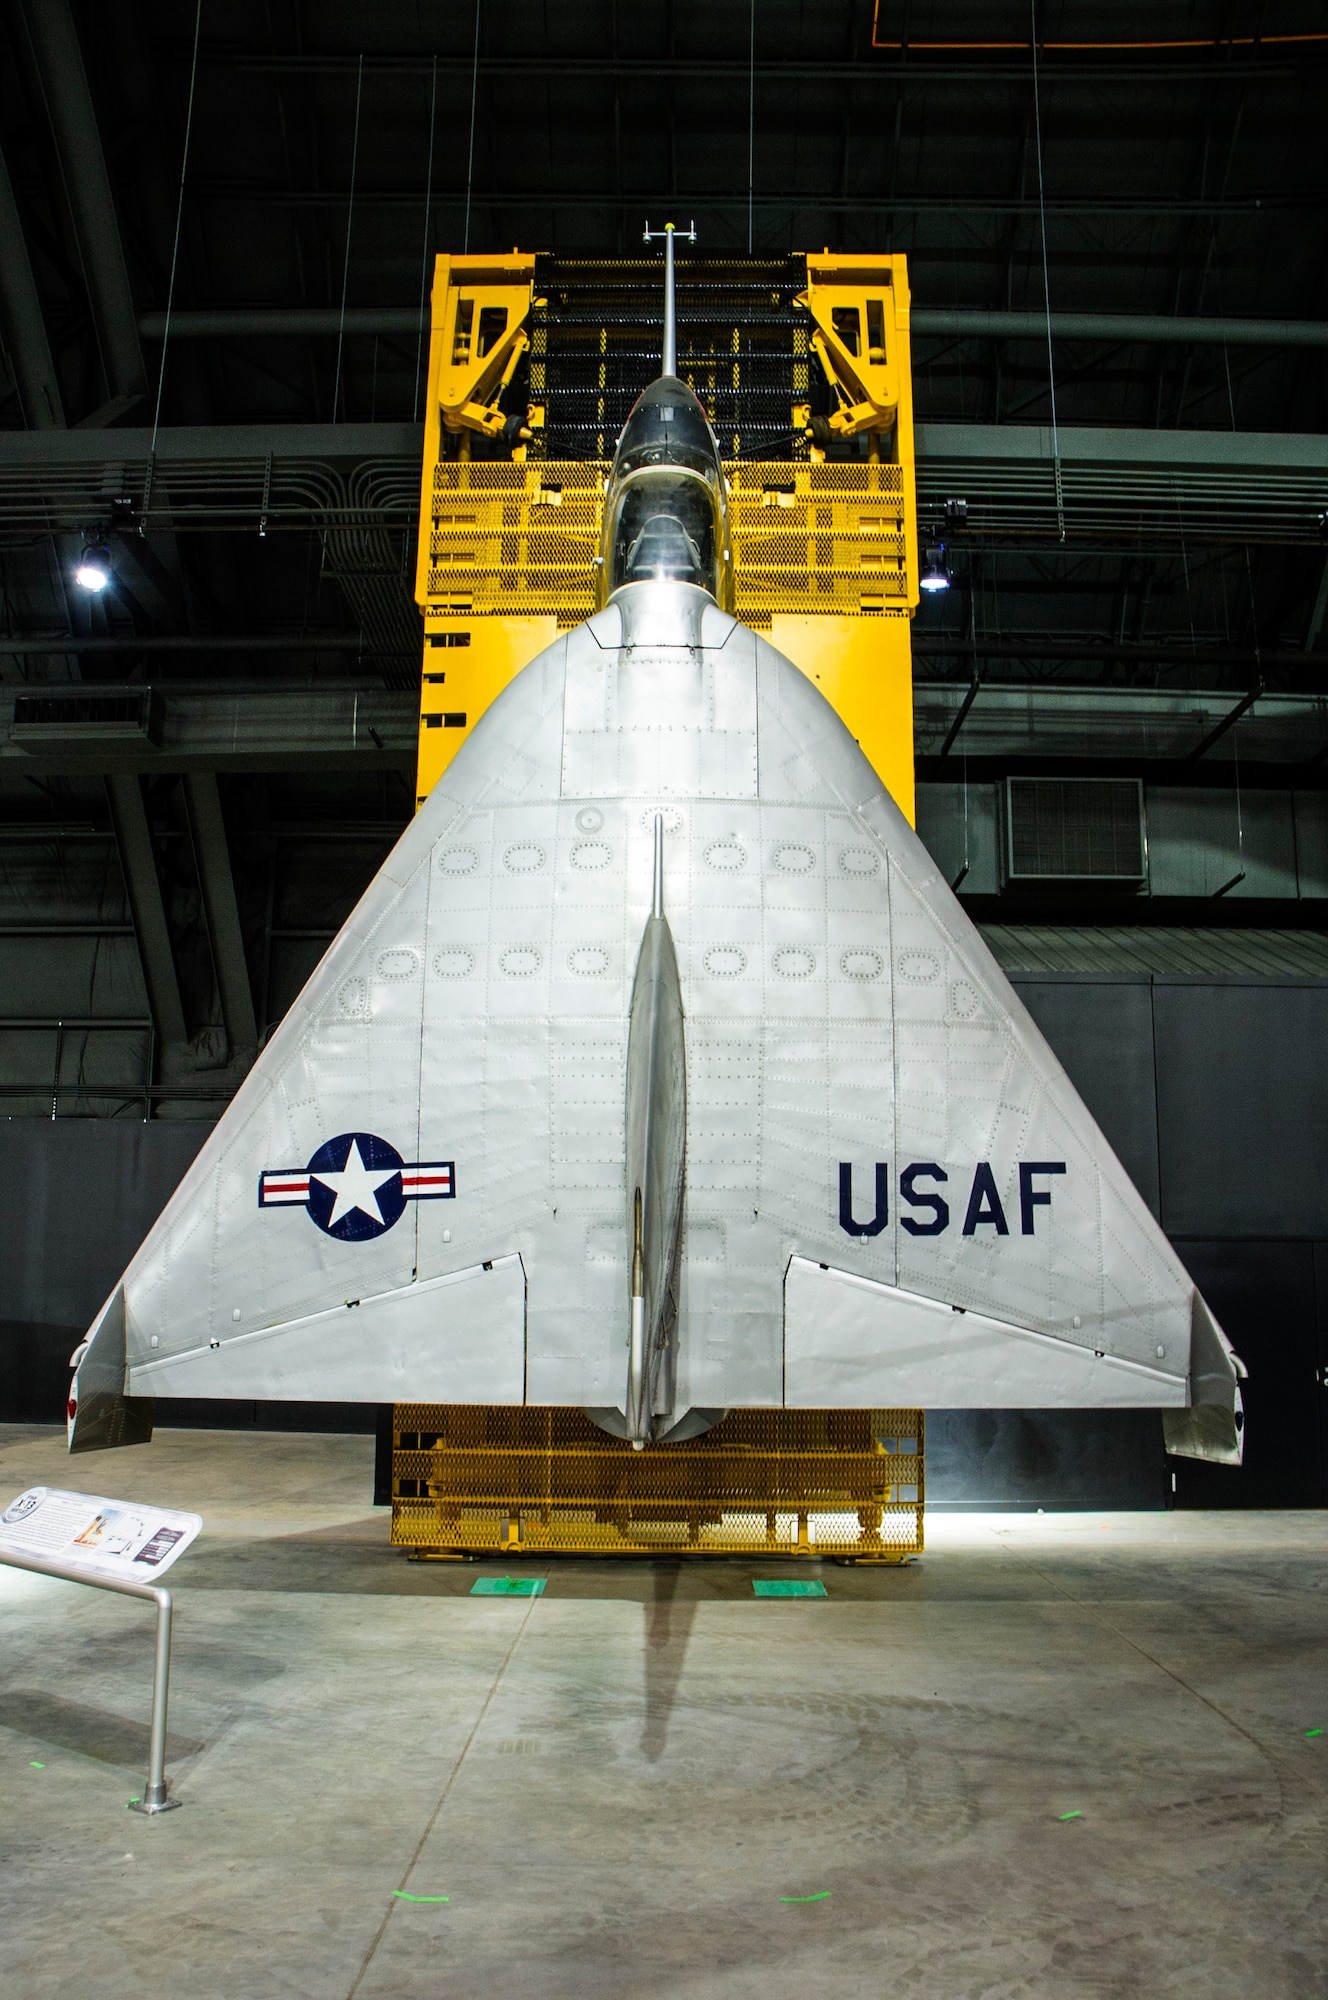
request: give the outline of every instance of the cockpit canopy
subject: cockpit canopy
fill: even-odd
[[[691,389],[677,377],[663,376],[651,384],[635,402],[617,442],[613,477],[622,478],[651,466],[669,465],[688,469],[718,486],[723,483],[717,445],[704,410]]]
[[[633,407],[619,440],[606,500],[602,549],[601,602],[626,584],[643,581],[680,581],[700,586],[726,606],[730,568],[724,482],[717,446],[703,408],[691,390],[676,377],[662,377],[648,388]]]

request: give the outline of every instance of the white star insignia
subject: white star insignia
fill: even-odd
[[[333,1211],[326,1226],[331,1229],[340,1219],[358,1210],[364,1213],[381,1226],[384,1221],[376,1196],[377,1190],[396,1175],[399,1169],[378,1170],[365,1167],[357,1141],[353,1138],[342,1171],[315,1170],[312,1177],[332,1189],[335,1196]]]

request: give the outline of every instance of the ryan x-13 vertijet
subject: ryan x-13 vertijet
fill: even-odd
[[[79,1351],[69,1407],[73,1451],[150,1436],[153,1396],[575,1406],[637,1446],[696,1436],[732,1407],[1160,1407],[1172,1452],[1239,1463],[1241,1366],[1175,1253],[926,851],[833,709],[804,674],[736,619],[722,462],[702,405],[677,374],[669,239],[664,370],[639,398],[619,438],[604,508],[597,613],[526,666],[481,719],[352,914],[119,1281]]]

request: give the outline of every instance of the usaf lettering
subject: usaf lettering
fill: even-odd
[[[898,1217],[903,1230],[913,1236],[937,1236],[948,1229],[951,1218],[949,1202],[927,1182],[948,1185],[949,1175],[937,1162],[914,1162],[901,1171],[899,1182],[900,1199],[912,1212]],[[889,1221],[889,1163],[874,1163],[874,1215],[865,1222],[855,1218],[852,1163],[839,1163],[839,1222],[845,1233],[857,1237],[874,1237],[882,1233]],[[990,1163],[983,1161],[975,1165],[961,1232],[970,1237],[986,1226],[1003,1238],[1011,1232]],[[1029,1161],[1018,1164],[1020,1234],[1035,1235],[1035,1209],[1051,1206],[1051,1191],[1037,1184],[1043,1178],[1066,1175],[1066,1162]]]

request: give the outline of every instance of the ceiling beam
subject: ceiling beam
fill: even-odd
[[[978,760],[1039,761],[1050,767],[1112,764],[1156,774],[1160,767],[1188,782],[1239,783],[1250,767],[1261,767],[1263,780],[1309,768],[1324,748],[1328,703],[1322,695],[1255,690],[1234,701],[1232,691],[1137,688],[1083,688],[1063,684],[983,682],[977,702],[970,682],[918,682],[913,693],[915,744],[920,768],[932,777],[951,776],[953,765],[945,755],[957,718],[964,717],[963,749],[974,775]],[[1239,728],[1239,762],[1235,754],[1236,724]]]
[[[108,773],[105,783],[153,1024],[160,1044],[179,1044],[187,1039],[184,1010],[140,780],[130,771]]]
[[[409,423],[273,423],[164,426],[156,433],[155,460],[157,468],[199,460],[305,459],[311,460],[412,459],[418,465],[423,456],[423,425]],[[147,462],[153,455],[153,431],[149,428],[115,428],[107,430],[75,430],[37,434],[18,431],[0,431],[0,469],[97,462],[118,466]]]
[[[222,1014],[232,1052],[257,1049],[258,1031],[230,855],[218,783],[215,773],[199,771],[186,774],[183,788]]]
[[[1328,668],[1328,651],[1213,647],[1176,638],[1157,642],[1095,643],[1078,638],[1061,638],[1049,631],[1010,636],[1008,630],[1000,639],[966,632],[944,637],[913,631],[911,649],[914,661],[1033,660],[1081,662],[1098,666],[1141,664],[1183,668],[1196,677],[1208,669],[1288,668],[1297,671]]]
[[[32,689],[0,687],[0,773],[13,777],[119,773],[351,771],[414,772],[418,748],[418,691],[329,680],[230,683],[168,682],[156,686],[150,723],[134,731],[115,712],[115,690],[77,684],[39,690],[52,703],[67,695],[71,705],[68,722],[49,714],[39,726],[20,720],[15,734],[15,702],[27,699]],[[95,702],[106,698],[109,719],[98,729]]]
[[[13,185],[4,157],[0,154],[0,321],[6,354],[16,386],[24,420],[31,431],[47,431],[65,426],[65,418],[60,389]]]
[[[1246,86],[1252,81],[1302,79],[1306,70],[1323,67],[1324,55],[1308,53],[1303,45],[1274,55],[1275,44],[1264,39],[1258,48],[1241,49],[1225,43],[1178,60],[1173,56],[1116,61],[1097,53],[1087,62],[1075,63],[1062,53],[1046,56],[1043,73],[1047,82],[1109,83],[1155,81]],[[903,61],[897,51],[880,50],[858,60],[755,59],[756,79],[789,84],[857,82],[893,90],[910,83],[1007,81],[1023,94],[1028,90],[1029,56],[996,52],[975,61],[947,53],[929,56],[911,45]],[[470,42],[449,52],[385,53],[343,54],[328,51],[270,52],[234,43],[203,43],[199,61],[214,67],[298,75],[352,76],[361,61],[366,76],[398,77],[418,86],[437,53],[441,80],[450,72],[468,86],[474,58]],[[478,73],[502,79],[518,76],[638,79],[654,87],[666,62],[652,55],[578,55],[544,52],[478,56]],[[711,85],[746,86],[753,65],[748,58],[690,57],[669,53],[666,70],[673,76],[702,80]],[[186,65],[190,61],[192,42],[161,40],[162,53]]]
[[[1272,472],[1294,470],[1320,474],[1328,471],[1328,436],[1304,433],[1080,426],[1062,425],[1058,433],[1059,454],[1063,462],[1167,470],[1183,465],[1220,471]],[[952,461],[986,461],[993,465],[1054,460],[1050,426],[1019,424],[1002,425],[922,422],[914,430],[919,464]]]
[[[25,636],[0,633],[0,657],[17,656],[136,654],[171,654],[187,652],[252,653],[361,652],[367,649],[363,634],[340,631],[299,635],[260,634],[256,635],[217,634],[106,636],[82,637],[77,634]]]
[[[909,192],[847,196],[807,189],[754,193],[751,204],[760,211],[809,216],[864,215],[879,220],[891,215],[942,212],[967,217],[977,214],[1071,215],[1188,217],[1194,215],[1271,217],[1278,214],[1319,213],[1328,205],[1328,188],[1308,185],[1265,189],[1241,196],[1199,198],[1183,194],[1095,194],[1048,196],[1041,205],[1035,197],[972,189],[929,193]],[[657,187],[621,198],[606,190],[591,192],[546,185],[523,188],[485,187],[481,200],[486,211],[507,216],[520,209],[546,217],[567,212],[612,212],[627,206],[634,217],[671,208],[675,197]],[[351,192],[345,185],[289,187],[217,178],[193,183],[192,200],[269,207],[331,209],[344,216]],[[423,207],[422,190],[416,185],[370,186],[355,190],[356,207]],[[729,190],[697,191],[684,196],[689,215],[719,211],[742,217],[745,242],[746,195]],[[437,192],[433,205],[441,212],[465,210],[465,189],[453,189]]]
[[[245,537],[276,529],[327,534],[327,567],[342,583],[352,610],[347,624],[364,628],[365,654],[418,661],[421,635],[408,580],[394,565],[391,603],[384,598],[388,572],[376,550],[362,575],[360,540],[367,529],[410,532],[418,516],[422,425],[349,424],[170,427],[159,432],[154,460],[150,431],[0,433],[0,528],[10,537],[80,526],[105,514],[108,493],[130,496],[136,508],[150,495],[148,519]],[[955,550],[1001,544],[1025,548],[1055,539],[1059,488],[1074,554],[1130,548],[1255,544],[1320,547],[1328,481],[1328,435],[1062,426],[1054,453],[1051,431],[1038,425],[922,423],[916,427],[918,507],[922,524],[938,528],[945,501],[960,497],[968,502],[967,529],[945,537]],[[52,614],[38,640],[58,639]],[[198,634],[200,653],[212,642]]]
[[[67,0],[24,0],[23,12],[55,140],[64,188],[77,239],[110,398],[137,398],[146,390],[146,374],[137,331],[137,318],[111,186],[77,32]]]
[[[1059,434],[1060,457],[1066,461],[1167,468],[1180,464],[1223,470],[1328,472],[1328,436],[1298,432],[1255,432],[1062,425]],[[423,425],[407,423],[274,423],[163,427],[157,434],[156,466],[204,460],[306,460],[423,459]],[[153,438],[150,429],[116,429],[108,431],[0,432],[0,472],[78,464],[131,466],[148,461]],[[1047,426],[921,422],[915,431],[919,462],[987,460],[996,463],[1052,459],[1051,433]]]

